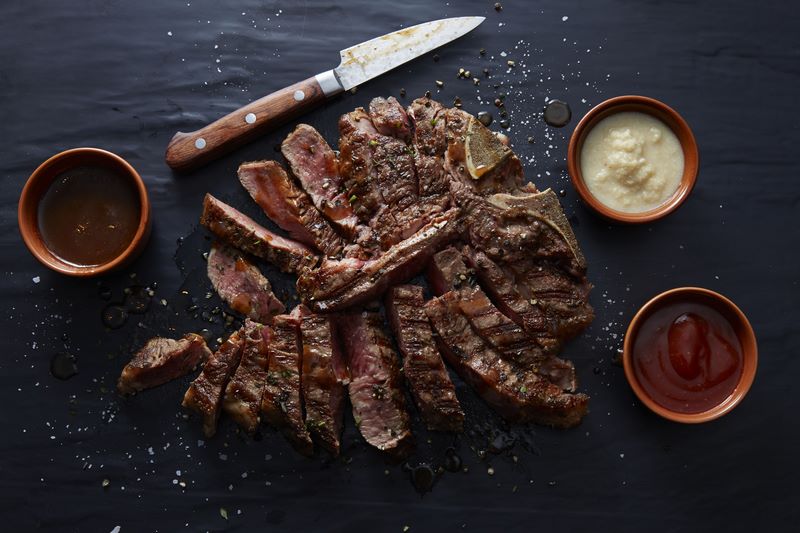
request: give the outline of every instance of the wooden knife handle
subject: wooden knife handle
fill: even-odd
[[[327,99],[315,76],[305,80],[270,94],[255,101],[194,132],[187,133],[179,132],[174,135],[167,147],[165,157],[167,164],[176,171],[188,171],[219,157],[252,140],[257,137],[322,104]]]

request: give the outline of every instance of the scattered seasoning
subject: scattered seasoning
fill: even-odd
[[[566,195],[566,191],[565,189],[561,189],[559,190],[559,194],[561,197],[565,197]]]
[[[402,531],[405,533],[409,531],[410,530],[410,526],[406,525],[404,526]]]
[[[493,117],[491,113],[484,111],[480,111],[477,115],[478,120],[485,126],[488,127],[493,123]]]
[[[108,489],[108,488],[110,485],[110,480],[106,478],[102,480],[101,485],[103,489]]]
[[[111,329],[117,329],[123,326],[127,320],[128,316],[127,310],[121,304],[109,304],[102,310],[102,321],[105,326]]]
[[[534,142],[534,138],[533,136],[529,136],[527,139],[527,142],[531,144],[535,143]]]
[[[503,107],[504,103],[503,102],[500,98],[496,98],[494,101],[494,105],[499,108],[502,107]]]
[[[551,100],[544,109],[544,119],[547,124],[554,127],[563,127],[569,123],[571,119],[571,109],[567,103],[559,100]]]
[[[500,121],[500,126],[505,129],[506,129],[510,127],[510,122],[506,119],[504,119]]]
[[[477,77],[472,79],[474,85],[478,86],[479,84],[480,86],[480,79],[477,78]]]
[[[460,97],[455,97],[453,104],[455,108],[461,108],[463,104],[462,103],[462,99],[461,101]]]
[[[426,91],[424,96],[427,98],[431,98],[431,93],[430,91]]]
[[[53,376],[61,380],[66,380],[72,377],[78,373],[78,371],[75,357],[69,353],[61,351],[55,354],[52,358],[50,364],[50,371]]]
[[[224,507],[220,507],[219,512],[222,518],[226,520],[227,522],[228,518],[228,513],[226,509]]]
[[[479,54],[482,56],[486,55],[486,50],[483,48],[482,48],[479,50]]]
[[[489,77],[490,72],[488,68],[483,68],[483,70],[482,71],[485,77]]]
[[[508,66],[514,68],[516,64],[515,61],[511,60],[508,60],[507,63]]]
[[[435,83],[436,84],[438,88],[442,88],[444,86],[444,82],[440,80],[436,80]]]
[[[490,466],[487,470],[487,474],[490,476],[492,476],[496,473],[495,472],[494,468]]]
[[[406,90],[403,88],[401,88],[399,92],[399,93],[401,97],[405,97],[406,95]]]
[[[494,4],[494,7],[495,11],[499,12],[503,10],[501,3],[498,2]]]

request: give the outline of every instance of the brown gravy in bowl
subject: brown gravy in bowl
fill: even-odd
[[[140,219],[141,205],[137,189],[130,179],[110,168],[99,166],[83,166],[65,171],[57,176],[42,197],[38,207],[38,225],[41,236],[48,249],[64,261],[78,266],[91,266],[104,264],[119,256],[131,243],[137,231]]]

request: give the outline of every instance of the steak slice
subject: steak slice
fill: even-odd
[[[349,375],[329,316],[301,313],[300,331],[302,342],[302,388],[305,405],[305,424],[315,442],[336,458],[340,452],[340,442],[342,430],[345,393],[344,388],[349,381]]]
[[[276,161],[256,161],[245,163],[239,166],[238,175],[240,182],[269,218],[298,242],[314,247],[329,257],[337,257],[341,255],[344,244],[341,238],[317,209],[304,191],[298,188],[282,167]]]
[[[313,456],[313,443],[304,423],[301,395],[301,359],[298,318],[287,315],[278,315],[273,321],[270,334],[268,372],[261,403],[261,410],[266,421],[281,432],[298,452],[306,456]]]
[[[315,266],[320,261],[314,251],[302,244],[282,237],[264,228],[250,218],[207,193],[204,200],[204,209],[199,222],[226,243],[252,255],[266,260],[278,267],[281,271],[297,273],[306,268]]]
[[[407,383],[428,430],[463,432],[464,415],[455,392],[455,388],[435,344],[430,324],[424,310],[423,288],[416,285],[404,285],[391,288],[386,296],[386,308],[388,319],[403,358],[403,372]]]
[[[199,414],[202,418],[204,435],[209,438],[216,433],[222,399],[224,390],[231,376],[239,365],[244,341],[242,329],[232,334],[206,362],[199,376],[191,383],[184,396],[181,406]]]
[[[297,178],[317,209],[346,236],[351,237],[355,234],[356,226],[358,221],[345,194],[336,155],[321,135],[312,126],[301,124],[281,143],[281,150],[293,174]]]
[[[240,363],[226,387],[222,405],[223,410],[246,432],[250,434],[254,433],[258,427],[260,420],[259,413],[264,387],[266,383],[268,364],[269,327],[247,318],[243,329],[244,341]]]
[[[397,355],[392,348],[383,328],[383,320],[379,314],[363,312],[342,315],[338,323],[351,375],[351,380],[348,388],[355,421],[362,435],[369,444],[397,459],[402,459],[414,450],[413,436],[410,430],[410,418],[405,406]]]
[[[533,336],[505,315],[495,306],[476,282],[472,271],[466,267],[462,253],[454,248],[450,247],[435,254],[428,272],[434,292],[442,295],[442,289],[453,292],[451,298],[458,304],[453,308],[465,316],[476,333],[505,359],[514,362],[522,369],[534,372],[555,383],[565,390],[574,391],[576,387],[574,365],[551,355],[538,343],[538,338]]]
[[[380,97],[376,97],[370,102],[369,111],[373,124],[376,130],[383,135],[393,137],[402,140],[407,143],[411,141],[411,124],[405,110],[393,96],[386,99]]]
[[[495,263],[482,252],[469,247],[464,247],[464,256],[492,300],[503,313],[523,328],[536,339],[547,353],[556,353],[562,343],[555,337],[545,314],[540,308],[521,296],[517,290],[512,279]]]
[[[443,296],[431,299],[424,308],[438,336],[439,347],[446,360],[456,371],[493,409],[510,422],[518,423],[531,422],[561,428],[573,427],[578,424],[587,411],[588,397],[583,394],[570,394],[535,373],[520,369],[515,363],[503,359],[500,354],[473,331],[466,317],[458,311],[458,301],[455,292],[449,292]]]
[[[348,258],[336,261],[324,260],[319,268],[301,273],[297,283],[298,294],[304,303],[316,311],[337,311],[375,299],[382,295],[389,286],[407,281],[423,269],[434,252],[457,235],[457,211],[449,210],[434,219],[421,230],[411,237],[395,245],[375,259],[367,260]]]
[[[464,221],[471,244],[499,266],[512,283],[521,297],[537,307],[545,316],[548,324],[547,329],[558,339],[565,340],[577,334],[590,323],[594,315],[588,300],[591,285],[585,277],[586,263],[555,195],[551,190],[515,195],[497,194],[484,199],[461,189],[456,199],[465,214]],[[458,191],[459,185],[455,184],[453,190]]]
[[[447,147],[446,130],[446,122],[442,105],[435,101],[428,98],[420,98],[412,102],[408,109],[408,115],[414,126],[413,144],[419,196],[429,203],[440,205],[443,209],[449,205],[449,178],[444,168],[444,155]]]
[[[284,312],[285,308],[281,302],[274,294],[268,280],[253,263],[237,250],[228,246],[214,242],[208,255],[207,264],[207,272],[212,285],[221,298],[235,311],[261,323],[270,323],[274,315]]]
[[[190,372],[209,357],[211,353],[201,335],[191,333],[178,340],[158,337],[151,339],[136,353],[128,364],[124,367],[118,380],[117,387],[120,394],[127,395],[161,385]]]

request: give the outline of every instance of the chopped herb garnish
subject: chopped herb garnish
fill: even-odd
[[[351,204],[355,202],[358,198],[357,195],[353,194],[354,195],[350,196],[349,201]]]
[[[431,126],[435,127],[437,123],[437,119],[436,118],[432,118],[430,122]]]

